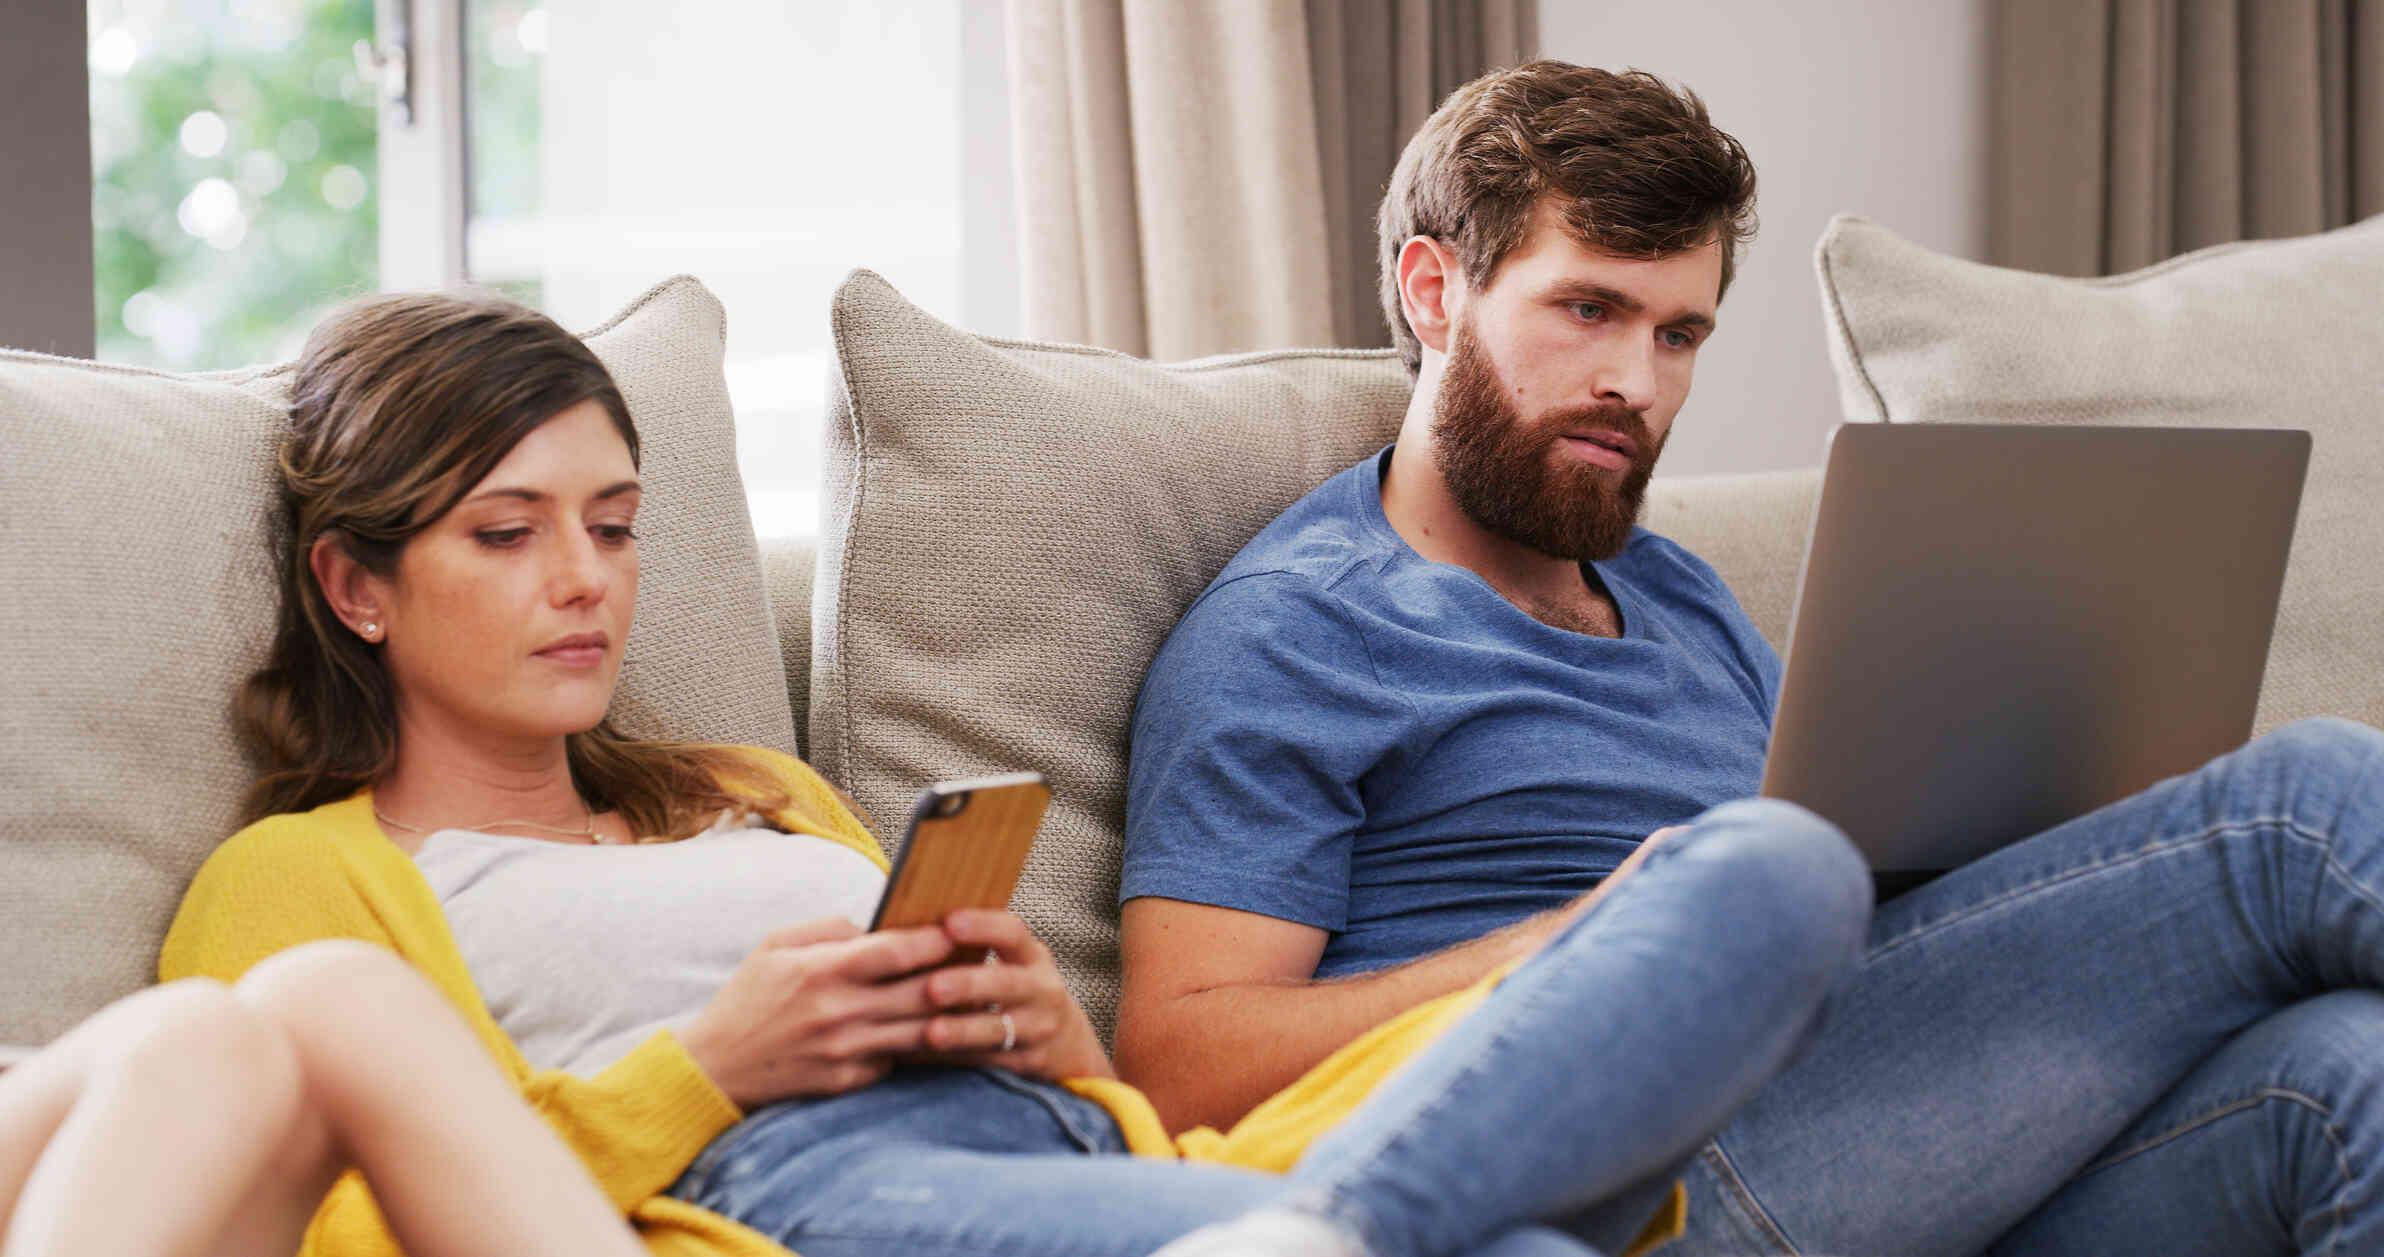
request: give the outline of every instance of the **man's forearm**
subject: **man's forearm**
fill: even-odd
[[[1485,936],[1390,968],[1350,978],[1230,984],[1187,993],[1120,1022],[1115,1060],[1122,1077],[1148,1094],[1170,1132],[1205,1124],[1222,1130],[1350,1041],[1418,1004],[1470,985],[1501,965],[1535,951],[1575,910],[1569,907],[1535,916]]]

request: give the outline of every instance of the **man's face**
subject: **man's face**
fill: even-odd
[[[1651,261],[1620,258],[1587,249],[1567,234],[1551,202],[1542,204],[1531,236],[1457,312],[1431,427],[1438,469],[1459,507],[1483,529],[1553,557],[1590,561],[1619,554],[1639,514],[1646,484],[1688,390],[1696,351],[1711,331],[1721,276],[1718,243]]]

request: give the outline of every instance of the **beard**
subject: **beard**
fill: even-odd
[[[1638,411],[1614,404],[1561,407],[1525,421],[1467,321],[1456,326],[1431,425],[1437,466],[1455,502],[1474,523],[1492,533],[1549,556],[1582,562],[1612,558],[1622,551],[1641,512],[1645,489],[1662,449]],[[1553,449],[1568,432],[1602,427],[1631,437],[1634,447],[1631,466],[1616,472]]]

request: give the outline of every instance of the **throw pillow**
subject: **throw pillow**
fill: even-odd
[[[924,313],[866,270],[850,277],[833,299],[832,324],[843,380],[827,426],[828,494],[815,588],[810,751],[817,766],[888,827],[907,814],[917,790],[936,779],[1030,769],[1049,777],[1055,797],[1014,906],[1054,948],[1073,987],[1106,1033],[1116,994],[1115,923],[1130,712],[1151,657],[1191,601],[1249,538],[1308,490],[1392,440],[1411,391],[1407,373],[1391,351],[1264,352],[1165,365],[1082,347],[990,339],[959,331]]]

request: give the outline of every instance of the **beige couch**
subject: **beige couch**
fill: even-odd
[[[1115,1003],[1114,912],[1127,719],[1142,669],[1179,613],[1248,536],[1312,485],[1390,439],[1406,399],[1405,372],[1386,352],[1286,351],[1162,366],[1090,349],[982,339],[941,324],[864,271],[837,293],[827,503],[818,543],[755,543],[743,508],[720,369],[722,310],[694,280],[664,283],[586,338],[621,380],[646,441],[645,583],[615,715],[637,731],[798,748],[886,822],[926,780],[1027,767],[1053,779],[1055,803],[1017,904],[1059,951],[1073,983],[1105,1026]],[[148,977],[155,948],[187,876],[231,827],[244,768],[223,716],[230,689],[259,659],[271,621],[268,460],[287,368],[188,377],[3,353],[0,357],[0,917],[0,1042],[39,1043]],[[1818,244],[1822,301],[1850,420],[2291,424],[2318,436],[2259,727],[2326,712],[2384,724],[2384,390],[2384,218],[2305,240],[2222,247],[2112,280],[2055,280],[1941,258],[1849,218]],[[1817,476],[1796,472],[1658,481],[1647,521],[1712,561],[1775,644],[1783,639]]]

